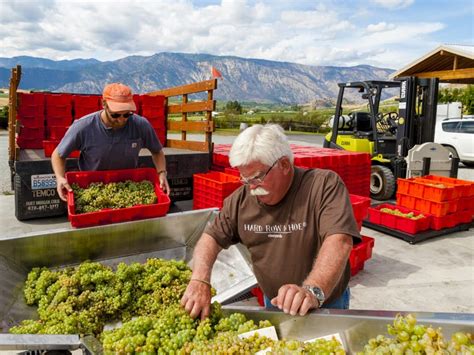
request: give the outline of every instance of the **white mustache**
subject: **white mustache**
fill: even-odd
[[[250,190],[250,194],[253,196],[261,196],[268,195],[269,193],[267,190],[261,187],[257,187],[256,189],[252,189]]]

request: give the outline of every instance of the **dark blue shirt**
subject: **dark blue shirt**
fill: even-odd
[[[138,167],[138,161],[139,153],[142,148],[146,148],[153,153],[157,153],[163,148],[152,126],[144,117],[134,114],[128,119],[126,125],[120,129],[107,128],[100,118],[101,110],[74,121],[68,130],[58,146],[58,153],[63,158],[67,158],[72,151],[77,150],[81,152],[79,160],[79,166],[80,170],[103,170],[126,169]]]

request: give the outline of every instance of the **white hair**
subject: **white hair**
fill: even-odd
[[[267,124],[265,125],[257,124],[246,129],[238,135],[233,144],[229,154],[229,162],[232,167],[244,166],[254,162],[259,162],[269,166],[273,164],[278,159],[282,157],[287,157],[293,164],[293,154],[286,136],[282,127],[276,124]]]

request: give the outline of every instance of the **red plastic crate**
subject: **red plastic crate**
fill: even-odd
[[[73,95],[69,93],[48,93],[44,94],[45,101],[45,105],[50,107],[55,106],[72,106],[72,103]]]
[[[377,206],[369,208],[369,221],[372,223],[385,226],[394,229],[402,231],[409,234],[416,234],[419,232],[426,230],[430,228],[431,218],[428,214],[423,214],[425,217],[415,220],[401,216],[394,215],[380,211],[383,208],[388,208],[392,210],[397,209],[403,213],[414,212],[415,217],[416,216],[420,215],[420,212],[398,205],[385,204],[381,204]]]
[[[144,95],[139,95],[139,100],[140,104],[142,107],[142,109],[146,107],[164,107],[166,102],[166,97],[162,95],[150,95],[142,94]]]
[[[43,106],[19,106],[17,112],[18,116],[25,116],[29,117],[34,116],[43,117],[44,120],[45,111],[45,107]]]
[[[18,145],[21,149],[41,149],[42,147],[42,137],[41,139],[37,138],[27,138],[19,136],[15,139]]]
[[[455,213],[457,214],[450,214],[440,217],[431,216],[431,219],[430,228],[434,230],[441,230],[446,228],[450,228],[460,224],[460,221],[459,214]]]
[[[162,116],[152,116],[148,115],[148,116],[143,115],[143,117],[145,117],[154,129],[165,129],[166,125],[166,120],[164,115]]]
[[[17,94],[18,102],[18,106],[19,108],[29,106],[44,106],[45,104],[45,94],[40,92],[30,93],[24,93],[18,92]]]
[[[44,126],[45,104],[45,97],[44,93],[17,93],[18,100],[17,113],[17,119],[20,120],[22,125],[26,127],[40,127]]]
[[[37,128],[44,127],[45,118],[44,115],[29,115],[31,116],[26,115],[22,115],[18,114],[17,116],[17,120],[18,120],[21,126],[26,127],[33,128]]]
[[[398,178],[397,181],[398,189],[396,190],[400,193],[436,202],[442,202],[454,199],[458,197],[458,193],[452,184],[444,184],[440,182],[436,182],[431,180],[419,178],[414,178],[406,179]]]
[[[50,126],[48,127],[55,126],[70,126],[72,123],[72,116],[60,116],[56,117],[50,116],[48,117],[47,115],[46,120],[46,126]]]
[[[366,236],[362,236],[362,241],[358,244],[354,245],[351,251],[349,258],[351,269],[351,276],[355,275],[364,268],[365,261],[371,258],[372,254],[372,250],[374,246],[374,239]]]
[[[239,177],[218,172],[211,172],[203,174],[193,174],[193,195],[193,209],[215,207],[222,208],[224,199],[228,196],[235,190],[243,184],[240,181]]]
[[[46,136],[47,140],[59,141],[63,138],[69,127],[67,126],[53,126],[49,127],[46,127]]]
[[[458,211],[472,211],[470,212],[474,213],[474,196],[470,196],[472,197],[468,197],[460,198],[458,201]]]
[[[72,120],[73,115],[72,114],[72,106],[70,105],[65,105],[63,106],[47,106],[46,109],[45,113],[46,117],[46,121],[48,122],[50,118],[61,118],[59,117],[67,118],[71,120]]]
[[[133,94],[133,99],[136,106],[136,110],[134,112],[139,115],[141,115],[141,110],[140,95],[138,94]],[[102,108],[102,106],[100,103],[100,108]]]
[[[92,113],[99,111],[101,109],[99,109],[95,107],[82,107],[78,109],[75,109],[74,112],[74,119],[79,119]]]
[[[367,260],[371,258],[372,257],[372,253],[375,243],[375,239],[371,237],[363,236],[362,237],[362,241],[365,245],[365,260]]]
[[[236,168],[227,167],[225,168],[224,169],[224,173],[231,175],[236,176],[240,178],[240,173],[238,169]]]
[[[221,166],[215,165],[211,165],[210,172],[221,172],[225,173],[225,168]],[[232,175],[231,173],[230,175]]]
[[[229,158],[228,153],[214,151],[213,156],[213,164],[216,165],[223,167],[230,167]]]
[[[44,139],[45,131],[44,126],[42,127],[20,127],[20,131],[19,132],[18,137],[21,137],[21,139],[25,139],[42,141]]]
[[[252,295],[256,297],[258,302],[260,306],[264,307],[265,306],[264,301],[264,296],[263,292],[259,286],[255,287],[250,291]]]
[[[451,213],[455,212],[457,208],[457,200],[455,200],[444,202],[435,202],[399,193],[397,193],[396,196],[397,205],[422,212],[426,214],[430,214],[437,217],[441,217]]]
[[[433,175],[422,176],[423,179],[430,180],[442,183],[446,183],[455,186],[455,188],[459,190],[459,197],[467,197],[474,196],[474,182],[470,181],[453,178],[441,176]]]
[[[100,105],[101,95],[73,95],[72,98],[74,117],[78,119],[86,115],[100,110],[101,104]]]
[[[44,151],[45,157],[51,157],[52,154],[54,150],[60,142],[59,140],[43,140],[42,143],[42,147]],[[76,150],[71,153],[68,157],[69,158],[78,158],[80,155],[80,151]]]
[[[366,218],[368,214],[368,207],[369,209],[371,203],[371,199],[367,197],[350,194],[350,198],[354,213],[354,216],[357,222],[360,222]]]
[[[137,182],[145,180],[151,181],[154,185],[157,198],[157,203],[149,205],[142,205],[119,209],[105,209],[100,211],[81,214],[75,214],[74,196],[74,192],[68,192],[68,215],[71,225],[78,228],[83,227],[94,226],[136,220],[159,217],[166,215],[169,209],[170,203],[170,198],[160,189],[158,176],[154,168],[140,168],[133,169],[98,171],[66,172],[66,178],[69,184],[77,183],[81,188],[87,188],[91,183],[96,182],[110,183],[131,180]]]
[[[458,224],[462,224],[471,223],[473,220],[473,212],[470,210],[466,210],[468,211],[464,211],[456,213],[457,217]]]

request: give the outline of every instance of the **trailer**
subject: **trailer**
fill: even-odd
[[[204,228],[217,214],[216,208],[171,214],[164,217],[79,229],[65,228],[0,240],[0,351],[66,351],[79,350],[86,354],[99,354],[103,351],[100,342],[92,336],[68,335],[25,335],[9,334],[8,329],[26,319],[32,318],[35,312],[34,308],[26,305],[22,293],[22,287],[30,268],[41,266],[60,268],[78,264],[86,260],[99,261],[103,264],[113,266],[119,263],[143,262],[149,258],[181,259],[191,263],[193,249]],[[224,314],[238,312],[255,321],[268,320],[274,325],[279,338],[306,340],[338,333],[347,352],[351,354],[362,350],[369,338],[386,333],[386,325],[392,322],[397,312],[353,310],[335,310],[321,309],[313,311],[305,317],[292,316],[279,311],[269,311],[257,306],[248,306],[240,302],[257,283],[252,271],[248,251],[241,245],[236,245],[220,253],[214,266],[211,282],[218,292],[213,299],[224,304]],[[433,313],[416,312],[418,323],[442,328],[447,339],[456,331],[474,332],[474,318],[473,314]]]
[[[212,133],[216,130],[212,116],[216,103],[213,97],[213,91],[217,89],[217,78],[180,86],[151,92],[146,95],[164,97],[164,121],[166,133],[162,138],[167,164],[168,179],[170,184],[172,201],[191,200],[193,184],[192,180],[193,174],[207,172],[211,165],[213,148]],[[19,146],[16,137],[22,126],[18,118],[19,101],[18,96],[18,89],[21,78],[21,66],[12,69],[10,82],[8,127],[9,133],[9,161],[12,189],[15,193],[15,214],[18,220],[23,220],[66,215],[67,211],[66,205],[59,197],[56,190],[55,178],[51,165],[50,158],[45,155],[45,149],[24,149]],[[149,150],[144,149],[140,152],[139,167],[154,167]],[[78,158],[67,158],[66,171],[78,170]],[[203,134],[203,141],[190,141],[187,136],[188,132]],[[181,139],[170,139],[167,135],[168,130],[181,133]],[[189,114],[202,113],[203,119],[199,121],[188,119]],[[189,101],[189,95],[204,97],[204,99]],[[168,115],[174,115],[176,119],[170,119]],[[182,116],[177,121],[176,116]]]

